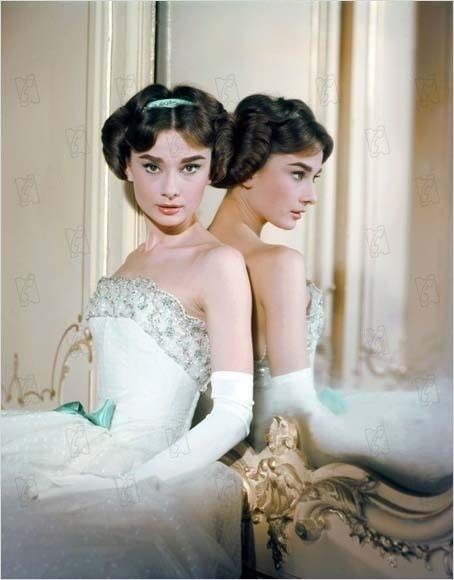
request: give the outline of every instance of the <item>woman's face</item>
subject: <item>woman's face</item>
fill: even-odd
[[[211,149],[189,144],[176,130],[160,131],[153,147],[143,153],[132,151],[130,160],[126,168],[127,179],[134,183],[136,202],[148,218],[161,227],[179,228],[191,225],[194,220],[194,215],[201,202],[204,190],[210,179]]]
[[[308,209],[317,202],[315,183],[321,172],[323,151],[315,152],[303,152],[292,154],[275,154],[271,155],[264,167],[255,174],[245,185],[250,184],[251,188],[246,194],[248,201],[259,216],[264,220],[280,228],[290,230],[294,228],[297,222]]]

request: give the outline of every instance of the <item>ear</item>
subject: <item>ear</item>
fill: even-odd
[[[252,188],[256,181],[257,179],[256,174],[255,172],[252,176],[243,182],[241,183],[241,187],[245,188],[245,189],[249,190]]]
[[[133,182],[132,174],[130,169],[129,165],[126,165],[125,170],[126,175],[129,182]]]

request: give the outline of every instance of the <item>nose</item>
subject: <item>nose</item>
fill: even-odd
[[[168,199],[173,200],[174,198],[179,196],[179,192],[176,184],[176,180],[174,175],[170,172],[168,176],[163,185],[162,195]]]
[[[179,193],[177,192],[170,192],[166,191],[168,192],[163,192],[162,195],[170,200],[175,199],[173,198],[178,197]]]
[[[317,202],[316,190],[315,185],[314,183],[310,183],[304,189],[301,194],[300,200],[299,201],[305,206],[310,204],[314,206]]]

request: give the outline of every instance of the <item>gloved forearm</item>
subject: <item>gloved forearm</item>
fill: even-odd
[[[166,480],[203,467],[219,459],[248,435],[250,423],[252,418],[253,395],[253,378],[252,374],[234,371],[218,371],[213,373],[211,377],[213,408],[209,415],[169,448],[164,450],[133,472],[136,480],[152,476]],[[183,454],[178,451],[184,449]]]

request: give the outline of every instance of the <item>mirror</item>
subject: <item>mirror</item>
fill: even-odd
[[[198,83],[216,95],[231,112],[246,95],[257,93],[303,99],[334,139],[334,155],[327,161],[317,185],[317,204],[291,231],[265,225],[262,241],[298,249],[305,257],[307,277],[323,294],[323,302],[311,314],[323,318],[323,329],[312,331],[314,376],[317,388],[325,386],[350,395],[375,394],[368,402],[386,400],[395,409],[385,416],[368,408],[370,422],[361,426],[361,435],[345,432],[345,446],[361,436],[361,454],[357,454],[358,462],[379,456],[378,463],[398,484],[433,493],[451,485],[452,460],[452,413],[446,412],[452,395],[452,278],[451,274],[452,180],[446,155],[451,154],[451,55],[442,48],[449,38],[438,3],[327,3],[262,2],[259,13],[255,2],[170,2],[161,7],[158,41],[157,81]],[[439,464],[431,463],[430,453],[405,442],[405,434],[429,432],[443,451]],[[209,188],[200,211],[201,222],[209,226],[226,192]],[[269,402],[265,388],[256,398],[256,412],[266,415]],[[429,39],[423,33],[428,21],[437,33]],[[418,463],[427,466],[426,475],[414,469]],[[393,33],[395,22],[399,22],[399,36]],[[197,30],[197,43],[191,40]]]

